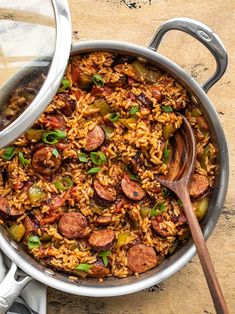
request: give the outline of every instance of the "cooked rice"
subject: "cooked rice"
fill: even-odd
[[[35,171],[31,164],[25,167],[20,162],[18,152],[23,152],[25,158],[32,160],[32,156],[41,146],[41,140],[29,140],[26,135],[19,138],[13,145],[18,153],[9,161],[3,158],[4,148],[0,153],[0,195],[7,198],[11,207],[24,210],[24,214],[14,219],[23,223],[26,216],[33,217],[38,221],[39,228],[28,235],[36,234],[40,237],[47,234],[50,238],[50,242],[41,242],[41,247],[28,250],[36,259],[43,263],[60,270],[71,273],[76,276],[85,276],[74,269],[78,264],[93,264],[99,259],[98,254],[89,245],[87,239],[91,232],[100,228],[96,223],[98,217],[113,216],[108,225],[103,228],[113,229],[117,240],[119,234],[129,230],[129,243],[118,248],[114,246],[108,255],[109,267],[110,271],[108,276],[125,277],[131,275],[131,271],[127,265],[127,251],[132,244],[140,242],[155,249],[160,260],[172,254],[174,246],[183,241],[188,230],[187,223],[180,224],[179,218],[183,215],[181,204],[175,195],[166,195],[167,190],[156,181],[155,175],[168,173],[168,164],[164,162],[164,148],[167,140],[163,138],[163,128],[167,125],[172,127],[172,136],[182,123],[182,118],[175,113],[179,110],[184,113],[194,130],[197,141],[197,159],[194,172],[209,177],[211,189],[215,179],[216,166],[215,162],[216,150],[211,141],[209,131],[201,128],[196,117],[192,113],[195,108],[186,90],[171,76],[156,69],[160,74],[159,79],[154,83],[147,83],[138,77],[131,64],[126,62],[112,67],[112,62],[118,56],[105,52],[96,52],[72,57],[66,71],[66,77],[70,82],[70,87],[63,92],[56,95],[44,113],[32,128],[37,129],[51,130],[50,123],[46,127],[44,121],[48,115],[60,115],[66,125],[66,139],[54,145],[62,156],[62,163],[60,167],[54,174],[47,176]],[[131,81],[123,86],[112,87],[112,93],[103,93],[102,98],[106,100],[112,112],[118,112],[122,119],[130,118],[130,109],[135,106],[139,107],[134,123],[127,129],[119,121],[112,123],[96,109],[92,106],[97,98],[91,91],[79,88],[73,80],[73,68],[78,68],[81,73],[91,75],[100,74],[107,86],[111,83],[118,82],[122,77],[127,78]],[[86,173],[89,169],[96,166],[90,161],[86,163],[79,162],[78,154],[84,151],[87,135],[96,125],[107,125],[112,127],[114,132],[111,137],[99,150],[103,151],[107,158],[107,162],[100,166],[101,171],[93,175]],[[42,226],[40,224],[43,219],[68,211],[79,211],[88,219],[87,238],[69,240],[62,236],[58,229],[58,219]],[[124,197],[120,191],[120,182],[123,176],[127,171],[126,166],[131,164],[136,155],[141,160],[136,175],[148,196],[138,202],[132,202]],[[119,195],[113,204],[100,208],[93,199],[94,194],[93,185],[94,177],[105,187],[114,187]],[[151,226],[151,221],[157,217],[141,217],[141,208],[151,208],[157,203],[164,203],[166,207],[159,218],[159,227],[168,233],[165,237],[154,232]],[[62,199],[68,195],[68,191],[61,192],[53,183],[61,179],[68,176],[74,184],[65,203],[54,210],[51,206],[51,201],[57,197]],[[40,188],[45,196],[43,200],[32,204],[28,193],[31,186]],[[66,115],[62,112],[68,101],[75,103],[75,109],[70,115]],[[151,106],[143,106],[138,97],[143,93],[151,102]],[[153,96],[152,88],[157,86],[162,96],[159,101]],[[4,217],[3,223],[8,227],[17,222]],[[171,106],[173,112],[164,112],[161,106]],[[24,237],[20,240],[27,246],[28,237]],[[202,163],[202,156],[206,147],[209,153],[204,154]],[[200,200],[194,201],[195,210]],[[198,114],[201,118],[201,113],[197,107]]]

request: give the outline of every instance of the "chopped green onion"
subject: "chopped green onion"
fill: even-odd
[[[75,269],[76,270],[87,272],[89,271],[92,266],[88,264],[80,264],[76,266]]]
[[[108,119],[112,122],[116,122],[120,119],[120,115],[117,113],[110,113]]]
[[[156,204],[155,205],[151,210],[150,213],[151,218],[153,215],[154,217],[159,215],[163,212],[165,211],[166,207],[167,206],[163,203],[158,203]]]
[[[130,111],[130,115],[135,117],[137,112],[139,112],[139,107],[138,106],[134,106],[130,109],[129,113]]]
[[[4,154],[3,152],[2,158],[6,160],[11,160],[14,156],[16,152],[15,151],[15,147],[8,147],[4,149]]]
[[[57,93],[61,93],[62,92],[69,87],[70,87],[70,81],[68,79],[64,78],[61,82],[61,85],[57,92]]]
[[[161,108],[164,112],[168,113],[173,112],[173,110],[171,106],[168,105],[164,106],[165,105],[161,106]]]
[[[65,177],[60,180],[62,181],[55,181],[54,184],[57,189],[61,191],[65,191],[72,187],[73,185],[73,184],[72,180],[68,177]]]
[[[99,74],[95,74],[93,77],[93,81],[95,85],[99,87],[103,87],[104,86],[104,82],[102,78]]]
[[[87,173],[89,174],[93,174],[97,173],[102,169],[99,167],[96,167],[89,169]]]
[[[88,160],[86,154],[81,152],[82,153],[78,153],[78,155],[79,161],[84,163],[88,162]]]
[[[39,237],[37,236],[30,236],[28,240],[28,246],[31,250],[32,249],[40,247],[41,243]]]
[[[52,153],[56,158],[60,155],[59,154],[58,150],[54,148],[52,152]]]
[[[28,166],[30,162],[31,161],[25,158],[24,157],[24,156],[22,152],[19,152],[19,158],[20,164],[24,167]]]
[[[163,153],[163,162],[164,164],[168,164],[169,160],[170,160],[170,156],[171,150],[168,149],[168,141],[166,141],[165,147]]]
[[[107,160],[106,156],[103,152],[99,151],[101,152],[91,152],[91,154],[90,154],[92,162],[97,165],[101,165],[105,163]]]
[[[59,142],[59,140],[62,140],[66,138],[66,132],[64,131],[59,130],[56,130],[52,131],[47,131],[43,133],[42,137],[42,141],[47,144],[55,144]]]
[[[107,251],[103,251],[98,254],[98,256],[101,256],[104,264],[107,268],[108,263],[108,259],[107,256],[112,252],[109,250],[105,250]]]
[[[135,174],[129,174],[130,179],[134,180],[135,181],[140,181]]]

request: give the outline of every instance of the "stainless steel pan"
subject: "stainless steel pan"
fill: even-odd
[[[211,132],[214,143],[218,149],[218,160],[219,168],[217,178],[217,182],[210,203],[208,212],[202,223],[202,227],[205,238],[208,238],[217,223],[225,198],[228,184],[229,166],[227,146],[225,136],[215,109],[207,95],[208,90],[221,78],[227,67],[227,55],[223,45],[219,38],[210,28],[199,22],[190,19],[182,18],[178,18],[166,22],[158,29],[151,42],[148,48],[124,42],[110,41],[87,41],[76,44],[72,48],[71,55],[94,51],[109,51],[123,53],[130,55],[139,56],[145,59],[157,67],[172,75],[184,85],[192,96],[192,101],[197,102],[209,122]],[[4,252],[13,262],[10,270],[7,276],[0,286],[0,313],[3,313],[12,303],[23,287],[33,278],[49,286],[69,293],[94,297],[103,297],[123,295],[135,292],[149,287],[166,279],[182,268],[186,264],[190,261],[197,251],[191,240],[189,241],[172,256],[168,258],[159,266],[137,277],[133,276],[121,279],[109,278],[102,283],[98,283],[96,279],[82,279],[75,283],[69,280],[67,275],[58,273],[46,268],[37,262],[19,247],[15,242],[11,240],[3,227],[0,227],[0,247]],[[179,30],[187,33],[194,37],[209,49],[216,61],[216,70],[213,76],[200,86],[192,77],[176,64],[170,60],[156,52],[161,40],[165,33],[174,29]],[[17,266],[30,276],[25,277],[22,281],[18,281],[14,278]]]

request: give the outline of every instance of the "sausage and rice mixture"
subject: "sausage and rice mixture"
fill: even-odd
[[[45,112],[27,133],[10,146],[0,151],[0,220],[8,229],[12,239],[21,244],[40,262],[57,270],[66,272],[74,278],[87,276],[101,279],[108,276],[124,277],[145,272],[157,266],[166,257],[173,254],[178,245],[189,237],[189,230],[180,200],[169,190],[158,183],[155,176],[167,174],[173,152],[172,143],[175,133],[182,123],[182,119],[176,112],[184,113],[193,128],[197,142],[197,157],[195,169],[190,189],[190,193],[197,217],[200,221],[206,213],[208,205],[208,193],[213,186],[216,170],[215,159],[216,151],[211,141],[207,123],[199,109],[193,105],[187,92],[173,77],[135,58],[104,52],[96,52],[87,54],[73,56],[70,61],[60,88]],[[14,108],[22,102],[22,97],[14,97]]]

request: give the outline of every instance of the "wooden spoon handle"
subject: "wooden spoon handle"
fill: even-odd
[[[204,273],[214,304],[217,314],[225,314],[229,313],[221,288],[218,281],[217,277],[206,243],[198,221],[193,209],[192,206],[188,191],[186,189],[180,192],[178,196],[179,196],[182,202],[184,209],[186,215],[188,220],[191,232],[197,251]]]

